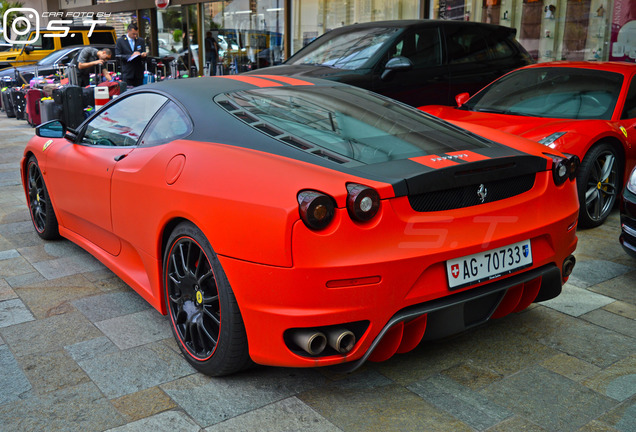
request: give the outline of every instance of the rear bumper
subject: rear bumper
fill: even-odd
[[[300,221],[295,225],[292,238],[293,266],[289,268],[261,265],[224,256],[218,256],[237,299],[245,324],[252,360],[261,364],[295,367],[327,366],[370,359],[381,360],[396,352],[405,352],[415,347],[425,332],[424,339],[455,333],[493,318],[526,308],[531,302],[554,297],[560,293],[562,282],[561,271],[565,260],[575,251],[577,240],[575,231],[578,212],[578,199],[569,185],[549,192],[534,190],[506,201],[461,210],[414,216],[406,198],[384,201],[379,219],[369,224],[355,224],[346,214],[346,210],[338,210],[333,225],[321,232],[310,232]],[[456,290],[448,289],[447,260],[506,246],[528,239],[532,242],[533,266],[512,274]],[[348,325],[357,327],[356,344],[349,353],[318,356],[310,356],[290,345],[284,334],[291,329],[320,329]],[[392,340],[394,346],[382,348],[380,340]],[[412,314],[427,318],[413,319]]]

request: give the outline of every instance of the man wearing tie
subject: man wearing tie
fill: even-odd
[[[144,66],[146,59],[146,49],[144,40],[138,37],[139,33],[137,24],[132,23],[127,26],[127,34],[118,39],[116,45],[116,56],[121,59],[122,65],[122,77],[126,82],[128,86],[138,86],[143,84],[144,72]]]

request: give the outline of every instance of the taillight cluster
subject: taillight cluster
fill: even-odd
[[[314,230],[320,230],[326,228],[334,218],[335,214],[336,202],[331,196],[314,190],[303,190],[298,195],[299,211],[301,218],[307,227]],[[370,187],[353,183],[347,184],[348,193],[346,203],[347,210],[352,220],[359,222],[366,222],[371,220],[377,214],[380,207],[380,197],[377,191]]]
[[[580,164],[580,159],[575,155],[565,155],[565,158],[552,155],[550,155],[553,161],[552,168],[553,179],[556,185],[562,185],[567,179],[574,180],[576,177],[577,170]]]

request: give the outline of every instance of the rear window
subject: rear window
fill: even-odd
[[[450,126],[417,110],[353,87],[341,87],[303,86],[260,89],[226,94],[216,98],[217,103],[247,124],[289,145],[339,163],[355,162],[369,164],[420,156],[489,147],[491,142]]]

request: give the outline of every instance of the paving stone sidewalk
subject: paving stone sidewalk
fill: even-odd
[[[19,179],[18,161],[34,129],[0,112],[0,432],[9,431],[289,431],[623,431],[636,431],[636,261],[625,254],[618,243],[619,217],[616,211],[604,226],[579,233],[576,269],[561,296],[449,340],[421,345],[411,353],[396,356],[384,363],[369,363],[355,373],[343,376],[328,369],[298,369],[259,367],[228,378],[210,378],[197,373],[185,362],[174,342],[167,321],[118,278],[80,248],[67,241],[42,242],[33,230]]]

